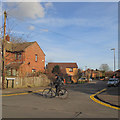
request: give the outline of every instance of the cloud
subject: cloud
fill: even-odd
[[[113,23],[117,23],[114,18],[108,17],[104,17],[104,19],[102,18],[103,19],[98,18],[100,19],[95,18],[97,19],[88,18],[90,19],[84,18],[71,18],[67,19],[63,18],[45,18],[34,21],[37,23],[39,23],[43,25],[44,24],[45,26],[60,27],[73,26],[71,25],[75,26],[90,27],[101,27],[105,28],[106,26],[109,27],[114,27],[112,26],[116,24]]]
[[[45,16],[45,11],[42,5],[38,2],[24,2],[16,3],[10,2],[12,3],[6,3],[8,7],[8,14],[9,14],[16,17],[25,20],[23,19],[29,18],[33,19],[42,18]]]
[[[53,4],[50,2],[49,2],[45,4],[45,7],[46,9],[53,8]]]
[[[31,25],[31,26],[28,27],[29,30],[34,30],[35,28],[35,27]]]
[[[39,29],[44,32],[48,32],[48,29]]]

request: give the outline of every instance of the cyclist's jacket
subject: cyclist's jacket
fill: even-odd
[[[62,79],[58,76],[54,82],[55,85],[59,85],[58,86],[63,84],[63,83]]]

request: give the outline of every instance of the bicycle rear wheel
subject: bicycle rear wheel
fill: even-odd
[[[62,87],[59,91],[59,98],[63,98],[63,99],[68,97],[68,93],[67,89],[63,88]]]
[[[45,88],[47,89],[44,89],[42,93],[43,97],[50,98],[56,97],[55,96],[55,91],[49,88]]]

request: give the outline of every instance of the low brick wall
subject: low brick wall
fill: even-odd
[[[7,86],[7,81],[5,78],[5,85],[6,89],[8,85],[8,88],[12,88],[13,85],[13,88],[18,88],[31,87],[44,86],[48,86],[49,82],[50,84],[50,79],[48,79],[46,75],[42,74],[38,77],[5,77],[8,78],[15,78],[14,82],[11,81],[13,80],[8,80],[8,84]]]

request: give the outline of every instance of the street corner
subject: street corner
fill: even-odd
[[[106,94],[108,89],[104,88],[106,89],[103,89],[100,91],[90,96],[90,97],[93,101],[102,105],[108,107],[118,110],[120,110],[120,106],[118,104],[118,96],[104,94],[102,94],[106,92]],[[116,101],[115,102],[115,100],[116,100]]]

